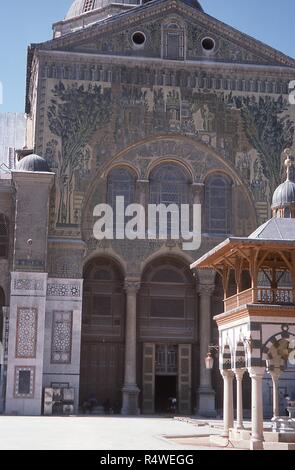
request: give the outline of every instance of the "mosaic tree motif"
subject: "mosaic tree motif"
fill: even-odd
[[[268,96],[257,99],[253,96],[251,97],[229,97],[232,101],[241,112],[242,117],[246,134],[254,148],[256,149],[260,158],[264,175],[270,182],[272,189],[278,186],[281,182],[282,164],[282,152],[287,147],[291,147],[293,143],[293,136],[295,129],[294,123],[286,112],[288,108],[286,100],[281,96],[276,100]]]
[[[58,224],[70,224],[75,223],[73,209],[74,176],[76,171],[83,171],[88,167],[89,161],[89,151],[87,151],[87,144],[96,131],[106,125],[109,120],[111,112],[111,94],[110,90],[103,90],[101,86],[90,84],[87,88],[82,85],[74,84],[66,86],[60,81],[54,88],[52,92],[53,96],[48,112],[49,127],[51,132],[60,139],[61,151],[57,153],[58,162],[57,175],[57,183],[59,196],[58,205]]]

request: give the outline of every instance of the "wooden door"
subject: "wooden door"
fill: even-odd
[[[143,375],[142,406],[142,412],[145,414],[153,414],[155,410],[155,344],[149,343],[145,343],[143,346]]]
[[[192,348],[190,344],[184,345],[179,345],[178,358],[178,409],[179,413],[186,415],[191,415],[191,379],[192,381],[191,372],[192,366],[191,364]]]

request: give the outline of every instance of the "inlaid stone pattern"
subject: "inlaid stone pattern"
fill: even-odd
[[[47,296],[50,297],[72,297],[76,298],[80,297],[81,293],[81,289],[79,285],[71,284],[49,284],[47,288]]]
[[[34,398],[35,378],[35,367],[31,366],[27,366],[25,367],[15,367],[15,387],[14,394],[15,398]]]
[[[31,279],[15,279],[14,282],[14,289],[16,290],[35,291],[43,291],[44,289],[44,285],[43,281]]]
[[[69,311],[68,312],[62,311],[55,311],[53,314],[52,342],[51,357],[51,363],[58,364],[67,364],[71,363],[72,337],[72,332],[73,312]]]
[[[17,315],[17,323],[16,346],[16,358],[35,358],[36,356],[37,331],[38,313],[37,309],[33,308],[18,308]]]

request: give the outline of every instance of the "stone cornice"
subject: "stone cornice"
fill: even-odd
[[[214,320],[217,322],[218,326],[222,326],[233,323],[237,321],[242,320],[250,321],[259,317],[262,323],[264,318],[274,318],[278,320],[278,323],[282,321],[281,318],[293,318],[295,324],[295,306],[276,305],[260,304],[248,304],[250,305],[245,305],[228,312],[223,313],[214,317]]]
[[[269,77],[270,73],[281,76],[285,76],[289,79],[294,78],[295,70],[295,61],[293,67],[286,67],[278,65],[261,65],[238,63],[231,63],[194,60],[177,61],[158,58],[143,57],[121,56],[82,52],[78,52],[58,50],[37,50],[37,57],[44,58],[51,60],[59,60],[72,63],[73,61],[97,64],[99,62],[106,65],[140,66],[145,67],[148,65],[152,67],[165,69],[182,70],[187,69],[199,71],[214,72],[241,73],[252,76],[254,72],[265,75]]]
[[[19,185],[27,185],[36,184],[40,185],[47,184],[50,188],[54,182],[54,178],[55,174],[50,172],[24,172],[12,171],[12,179],[14,184]]]

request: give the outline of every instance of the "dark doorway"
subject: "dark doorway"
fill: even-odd
[[[155,376],[155,409],[156,413],[167,413],[169,410],[169,398],[177,398],[177,376]]]

